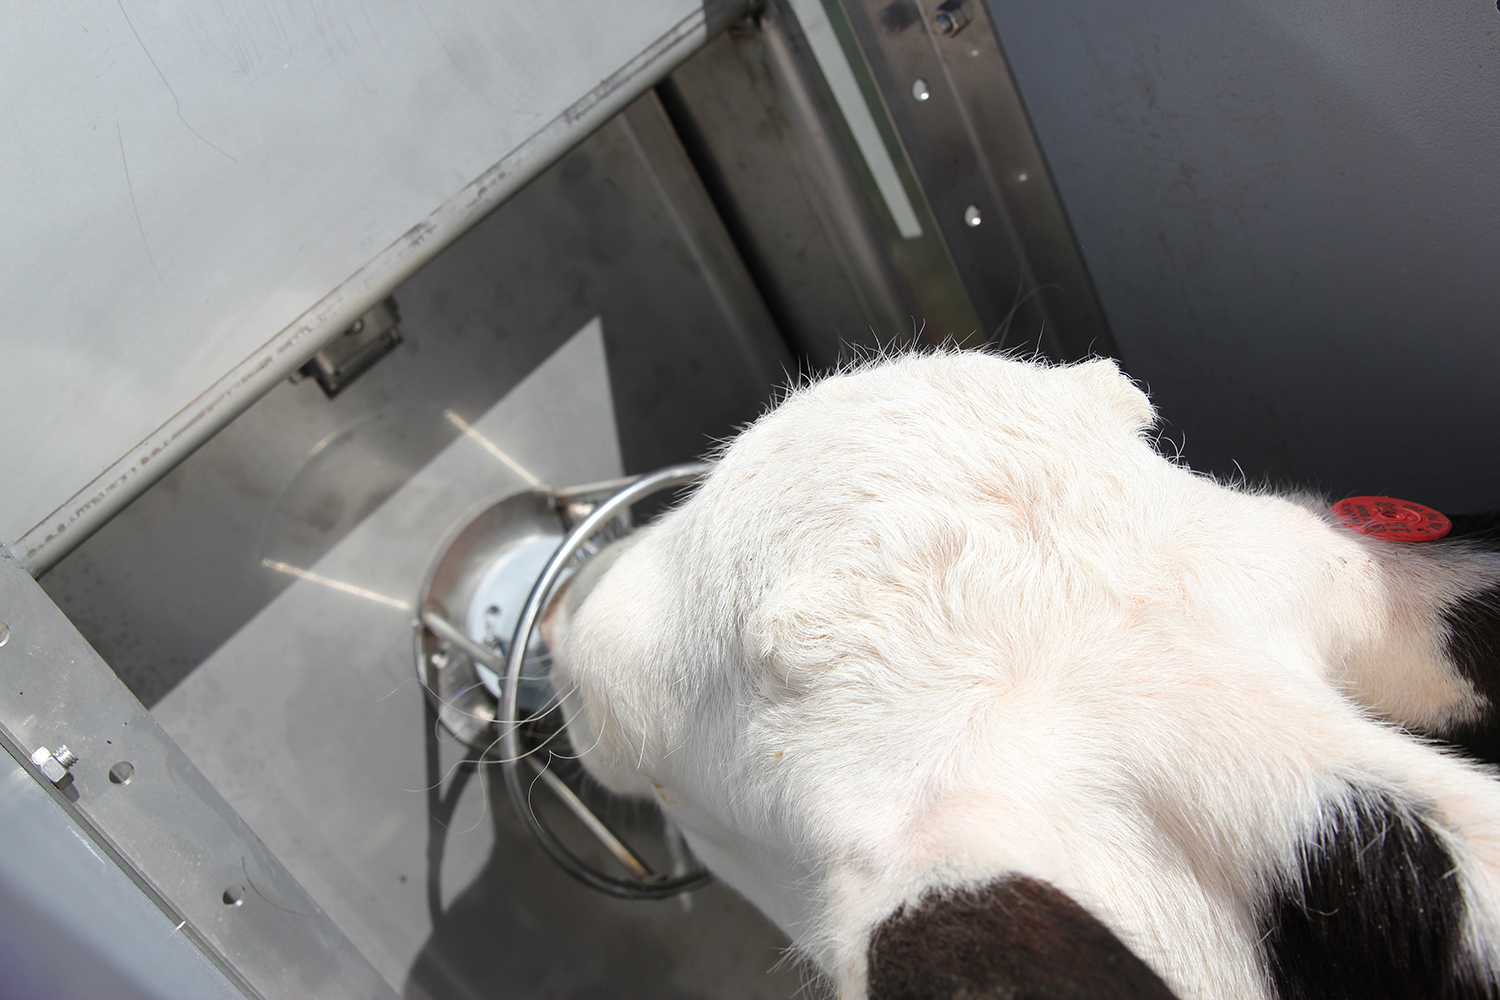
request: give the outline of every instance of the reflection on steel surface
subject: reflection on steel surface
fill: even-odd
[[[403,610],[410,610],[412,606],[409,602],[398,600],[355,585],[332,579],[314,572],[289,565],[283,562],[264,559],[262,565],[273,570],[290,575],[346,593],[371,600]]]
[[[533,488],[539,488],[544,484],[487,438],[481,434],[452,410],[446,409],[443,416],[466,435],[475,441],[532,485]]]
[[[805,36],[886,205],[902,237],[910,239],[921,237],[923,229],[866,100],[860,89],[848,59],[820,0],[788,0]]]

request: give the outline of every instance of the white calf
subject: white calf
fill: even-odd
[[[554,604],[545,626],[574,741],[591,772],[611,790],[657,797],[705,864],[774,919],[847,997],[1117,996],[1226,998],[1355,996],[1495,997],[1500,976],[1500,783],[1487,771],[1410,734],[1478,731],[1500,696],[1500,556],[1469,540],[1399,544],[1355,534],[1312,501],[1228,488],[1165,459],[1153,447],[1151,403],[1110,361],[1053,368],[971,353],[915,356],[867,367],[799,390],[733,441],[691,500],[594,562]]]

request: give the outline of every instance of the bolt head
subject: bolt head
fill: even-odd
[[[947,0],[934,12],[933,19],[934,26],[943,34],[950,37],[959,33],[968,22],[969,18],[962,8],[962,0]]]

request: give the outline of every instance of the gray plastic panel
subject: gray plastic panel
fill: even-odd
[[[1148,386],[1192,466],[1231,476],[1282,479],[1339,493],[1392,494],[1458,512],[1500,503],[1499,281],[1494,278],[1500,243],[1500,17],[1493,2],[1417,6],[1339,1],[1312,4],[1272,0],[1210,4],[1173,0],[1104,5],[1077,0],[1037,3],[989,0],[991,12],[1129,372]]]

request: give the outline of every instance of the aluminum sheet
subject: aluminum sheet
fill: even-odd
[[[744,4],[701,0],[517,0],[502,4],[463,0],[376,4],[322,0],[294,10],[281,3],[157,4],[88,0],[66,6],[27,4],[9,12],[0,41],[0,223],[0,301],[6,309],[0,348],[8,378],[0,399],[0,534],[33,575],[44,569],[496,204],[680,61]]]

